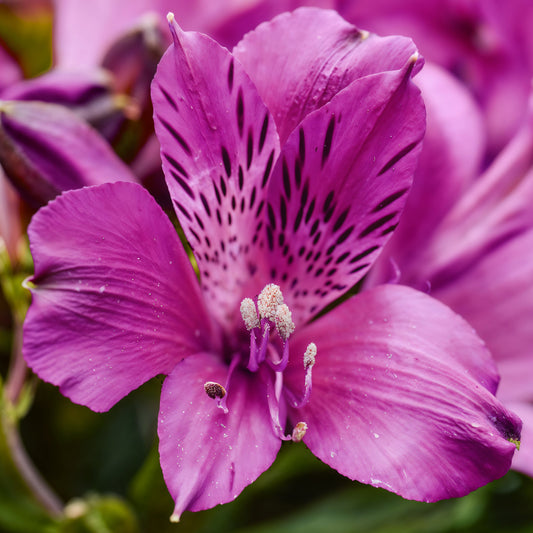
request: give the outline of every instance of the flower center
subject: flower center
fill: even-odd
[[[251,298],[246,298],[241,302],[240,311],[244,324],[250,335],[250,351],[246,368],[254,373],[266,365],[270,371],[261,373],[261,378],[266,374],[267,399],[274,431],[283,440],[301,441],[308,427],[305,422],[298,422],[294,427],[291,435],[286,435],[281,424],[280,413],[285,411],[286,402],[293,408],[299,409],[309,402],[312,385],[312,369],[315,363],[317,348],[313,342],[308,345],[303,358],[305,374],[304,390],[300,399],[295,398],[291,391],[283,386],[283,373],[289,361],[289,338],[294,331],[295,327],[289,307],[285,304],[280,287],[274,284],[267,284],[254,302]],[[215,400],[218,406],[226,413],[228,412],[226,391],[229,391],[229,383],[233,372],[241,360],[240,356],[234,356],[231,361],[225,386],[212,382],[205,383],[204,388],[209,397]]]

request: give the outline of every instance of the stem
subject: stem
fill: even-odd
[[[23,387],[28,369],[22,354],[22,325],[15,318],[14,335],[12,349],[12,354],[10,366],[7,377],[5,386],[5,390],[8,401],[12,404],[16,404],[18,400]]]
[[[25,450],[15,425],[4,417],[4,428],[7,445],[11,453],[11,457],[20,475],[38,502],[54,517],[62,516],[63,511],[63,504],[57,495],[53,491],[39,473]]]
[[[63,503],[42,477],[31,460],[25,449],[19,434],[15,415],[11,416],[3,408],[1,413],[2,419],[2,425],[5,433],[6,443],[10,453],[12,461],[18,472],[35,498],[53,517],[60,516],[63,511]],[[22,352],[22,322],[15,317],[14,336],[12,350],[12,359],[5,386],[5,402],[12,405],[16,405],[24,386],[28,368],[24,360]]]

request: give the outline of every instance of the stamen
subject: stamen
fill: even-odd
[[[242,318],[247,329],[249,331],[260,326],[260,323],[255,304],[251,298],[246,298],[241,301],[240,310]]]
[[[306,372],[305,376],[304,389],[304,393],[302,398],[299,402],[293,398],[292,403],[292,408],[300,408],[304,406],[309,402],[312,388],[312,369],[314,365],[316,360],[317,348],[314,343],[310,343],[305,351],[303,360],[304,368]]]
[[[267,284],[258,296],[258,310],[261,318],[266,318],[270,320],[274,320],[278,308],[283,302],[283,296],[280,287],[274,284]]]
[[[283,387],[283,373],[276,373],[275,378],[274,387],[272,387],[272,383],[269,378],[267,382],[267,400],[274,432],[282,440],[287,441],[292,439],[292,435],[285,435],[284,431],[281,425],[280,418],[280,400]]]
[[[305,370],[307,370],[313,367],[315,363],[316,360],[317,348],[315,343],[310,343],[307,347],[307,348],[304,354],[303,361]]]
[[[218,383],[209,381],[204,384],[204,389],[206,393],[212,400],[217,398],[222,399],[226,395],[226,391],[224,387]]]
[[[225,387],[216,382],[207,381],[204,385],[204,390],[209,397],[216,400],[218,408],[222,409],[226,415],[229,411],[226,404],[227,400],[227,389],[228,391],[231,378],[240,361],[240,357],[236,354],[232,359],[228,369],[228,372],[226,380]]]
[[[292,435],[292,441],[295,442],[300,442],[303,438],[305,435],[308,428],[307,424],[302,421],[297,423],[293,430]]]
[[[286,341],[289,337],[294,331],[295,327],[289,307],[285,304],[280,304],[277,308],[275,316],[275,323],[278,333],[283,341]]]

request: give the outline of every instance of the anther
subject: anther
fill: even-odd
[[[222,399],[226,395],[226,391],[224,387],[218,383],[209,381],[204,384],[204,389],[207,395],[212,399]]]
[[[307,424],[306,423],[301,421],[297,423],[293,429],[292,436],[292,441],[295,442],[300,442],[303,438],[305,435],[308,428]]]
[[[241,316],[248,331],[252,329],[260,326],[260,322],[257,313],[256,307],[252,299],[248,298],[244,298],[241,303],[240,308]]]
[[[305,370],[307,370],[313,367],[315,363],[316,360],[317,348],[315,343],[310,343],[307,347],[303,357],[303,361]]]
[[[283,296],[280,287],[274,284],[267,284],[258,296],[258,310],[261,318],[266,318],[270,320],[274,320],[277,309],[283,302]]]
[[[289,308],[286,304],[282,304],[277,307],[275,318],[275,323],[277,331],[283,341],[286,341],[293,332],[295,328],[294,322],[292,320],[292,316],[291,312]]]

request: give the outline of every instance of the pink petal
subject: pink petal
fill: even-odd
[[[302,8],[290,13],[283,14],[246,35],[234,51],[235,57],[240,61],[258,89],[260,95],[274,117],[282,145],[305,116],[326,103],[336,94],[356,79],[371,74],[384,71],[401,69],[409,57],[416,53],[416,48],[410,39],[399,37],[382,38],[362,32],[341,18],[336,12],[309,8]]]
[[[426,501],[461,496],[501,476],[509,469],[515,446],[509,439],[519,439],[520,421],[505,409],[492,395],[497,382],[495,367],[487,350],[468,324],[443,305],[423,294],[407,287],[387,285],[361,293],[296,334],[291,344],[292,353],[301,353],[309,341],[315,342],[318,349],[313,375],[313,388],[309,405],[291,414],[292,420],[304,420],[309,426],[304,440],[314,454],[344,475],[362,482],[385,488],[406,498]],[[300,361],[287,374],[289,387],[295,392],[301,379]]]
[[[501,244],[482,257],[469,269],[451,282],[433,292],[434,296],[448,305],[467,320],[476,330],[497,360],[502,379],[498,396],[504,400],[525,399],[533,400],[533,360],[531,356],[531,348],[533,344],[533,329],[531,323],[533,312],[533,262],[528,254],[533,248],[533,231],[532,230]]]
[[[138,181],[101,135],[75,114],[63,106],[41,102],[7,101],[0,105],[1,136],[6,138],[0,147],[0,158],[7,174],[28,201],[37,205],[43,205],[62,191],[114,181]]]
[[[137,25],[142,24],[142,16],[151,13],[158,13],[162,18],[169,10],[176,9],[179,3],[181,12],[187,8],[186,2],[175,0],[101,0],[92,0],[88,2],[81,0],[54,0],[55,13],[54,26],[55,60],[56,65],[74,71],[92,68],[100,64],[109,46],[117,39]]]
[[[1,44],[0,47],[0,94],[5,89],[23,77],[20,68],[12,57],[11,57]]]
[[[531,206],[533,195],[533,97],[522,128],[486,171],[468,190],[453,207],[444,219],[432,238],[419,262],[418,274],[419,278],[430,280],[433,290],[453,281],[474,265],[486,255],[507,241],[531,228],[533,223],[533,213]]]
[[[356,80],[321,108],[311,113],[289,137],[272,175],[265,218],[266,230],[265,246],[270,250],[269,261],[274,281],[281,279],[285,296],[297,322],[305,320],[337,298],[364,276],[398,224],[412,180],[425,128],[425,113],[420,93],[409,78],[417,60],[414,56],[407,60],[402,70],[377,74]]]
[[[186,34],[173,22],[174,44],[163,57],[153,84],[152,95],[154,104],[156,132],[161,145],[164,172],[176,211],[199,264],[203,286],[209,298],[217,302],[213,307],[223,322],[232,313],[246,291],[242,284],[261,267],[261,259],[254,247],[260,227],[257,219],[264,206],[262,196],[279,149],[274,123],[252,83],[240,65],[227,51],[205,35],[192,32]]]
[[[484,132],[481,114],[467,89],[443,69],[427,63],[414,82],[421,88],[427,112],[427,127],[419,162],[400,225],[372,272],[374,282],[388,281],[391,260],[397,264],[401,274],[401,280],[408,284],[417,274],[423,261],[422,255],[436,228],[455,203],[463,196],[466,190],[478,176],[484,149]],[[463,120],[466,115],[469,119]]]
[[[160,208],[144,189],[135,184],[115,183],[66,193],[34,215],[28,231],[35,265],[35,276],[29,280],[33,298],[24,326],[24,355],[29,366],[43,379],[59,386],[64,395],[97,411],[107,410],[126,394],[157,374],[170,372],[178,361],[200,349],[217,345],[200,294],[196,277],[172,225]]]
[[[172,520],[177,521],[184,510],[197,511],[234,500],[241,491],[272,464],[282,442],[274,433],[269,412],[265,386],[257,375],[238,369],[232,374],[230,384],[227,390],[227,406],[229,411],[226,415],[205,392],[204,384],[209,381],[225,384],[227,376],[227,368],[220,360],[209,354],[196,354],[177,365],[163,385],[159,421],[160,457],[164,477],[175,504]]]
[[[524,402],[508,402],[508,407],[514,411],[523,420],[523,425],[520,448],[515,454],[513,458],[512,468],[533,478],[533,404]]]

